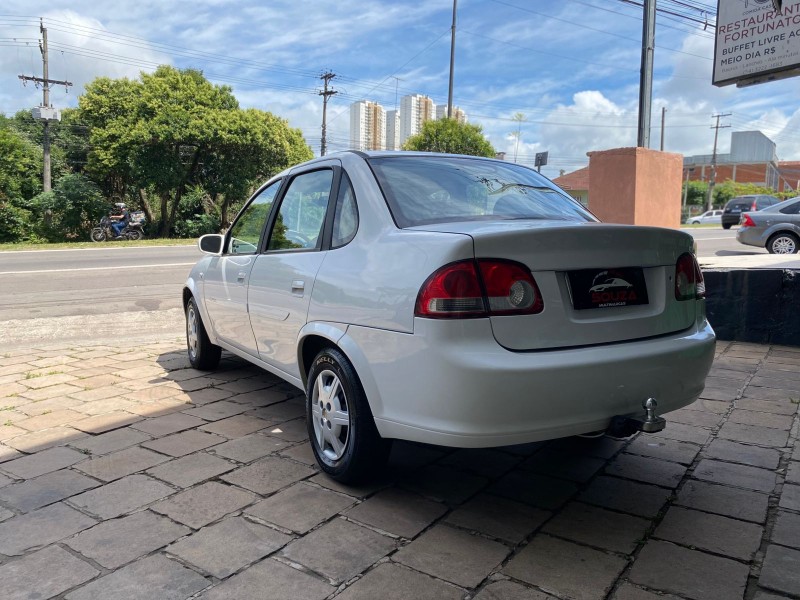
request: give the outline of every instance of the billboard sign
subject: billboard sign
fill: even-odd
[[[776,10],[774,0],[718,0],[713,76],[712,83],[716,86],[737,85],[742,86],[800,75],[800,0],[784,0],[780,11]]]

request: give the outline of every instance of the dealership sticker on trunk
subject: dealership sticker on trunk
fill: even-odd
[[[626,267],[610,269],[590,269],[567,272],[574,308],[578,310],[600,308],[627,306],[648,304],[647,291],[643,271],[640,267]]]

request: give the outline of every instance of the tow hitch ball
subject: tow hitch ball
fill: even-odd
[[[628,437],[639,431],[647,433],[654,433],[663,430],[666,424],[666,420],[662,417],[656,416],[657,401],[653,398],[649,398],[642,403],[645,413],[645,417],[616,416],[612,418],[608,431],[608,434],[614,437]]]

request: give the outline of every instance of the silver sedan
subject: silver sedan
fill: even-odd
[[[736,237],[739,243],[766,248],[771,254],[792,254],[797,253],[800,246],[800,196],[759,211],[745,213],[742,217],[741,225]]]
[[[255,193],[224,236],[203,236],[198,244],[205,255],[192,270],[184,288],[189,359],[197,369],[215,368],[222,348],[266,369],[306,392],[306,428],[320,469],[343,482],[363,477],[386,460],[391,440],[400,439],[456,447],[492,447],[610,430],[616,435],[659,431],[665,422],[656,412],[675,410],[693,402],[701,392],[714,355],[715,336],[705,316],[704,281],[693,252],[693,237],[675,230],[601,223],[578,203],[536,171],[512,163],[473,157],[403,152],[346,152],[319,158],[276,175]]]

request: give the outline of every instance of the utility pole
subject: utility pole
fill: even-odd
[[[330,72],[326,72],[320,77],[324,82],[324,90],[319,92],[319,95],[323,96],[323,105],[321,145],[321,156],[325,156],[327,151],[326,134],[326,115],[328,98],[339,92],[328,88],[330,80],[334,78],[335,74]]]
[[[649,148],[650,142],[650,133],[652,90],[653,61],[656,14],[656,0],[644,0],[643,9],[643,25],[639,99],[639,111],[637,147]]]
[[[448,102],[447,113],[447,117],[452,119],[453,113],[453,92],[454,70],[455,48],[456,23],[457,5],[457,0],[453,0],[453,8],[451,34],[451,45],[450,62],[449,83]]]
[[[40,118],[43,122],[44,129],[43,134],[43,191],[47,192],[51,190],[51,171],[49,125],[49,120],[60,120],[60,115],[52,109],[49,98],[50,84],[56,84],[68,87],[74,85],[70,82],[49,79],[48,51],[47,29],[42,25],[44,20],[40,19],[40,31],[42,35],[40,46],[43,63],[43,77],[18,75],[23,82],[32,81],[37,84],[42,84],[43,94],[43,102],[37,114],[34,110],[34,116]]]
[[[716,119],[716,124],[710,128],[715,129],[714,141],[711,164],[711,171],[709,181],[707,204],[706,210],[712,210],[713,196],[713,189],[715,185],[718,132],[720,128],[726,128],[731,126],[729,125],[720,126],[720,118],[724,117],[731,116],[731,113],[726,113],[724,114],[711,115]]]
[[[399,81],[404,80],[404,79],[398,77],[393,75],[394,76],[389,76],[395,80],[395,101],[394,110],[396,111],[398,108],[399,86]]]
[[[660,151],[664,152],[664,139],[665,119],[666,107],[662,107],[661,123],[660,142]]]

